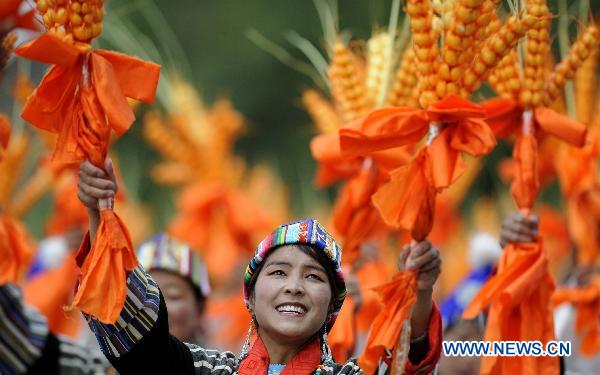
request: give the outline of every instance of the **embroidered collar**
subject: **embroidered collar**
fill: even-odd
[[[291,361],[287,363],[279,374],[284,375],[307,375],[311,374],[320,366],[322,355],[318,339],[315,339],[294,356]],[[240,375],[268,374],[271,366],[268,351],[259,336],[252,347],[246,358],[241,361],[238,373]]]

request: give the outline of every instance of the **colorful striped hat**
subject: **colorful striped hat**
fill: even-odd
[[[197,254],[186,244],[178,241],[163,233],[159,233],[141,245],[137,251],[137,256],[140,263],[147,271],[156,270],[165,270],[177,274],[190,281],[199,296],[206,298],[210,295],[211,290],[206,267]]]
[[[251,294],[250,285],[253,277],[262,262],[271,251],[281,246],[294,244],[310,246],[317,251],[323,252],[331,262],[331,265],[335,272],[335,282],[338,292],[338,296],[333,296],[334,300],[334,311],[327,323],[327,330],[331,329],[343,304],[346,294],[346,288],[343,273],[341,267],[341,249],[332,237],[317,220],[311,219],[304,219],[282,225],[277,228],[259,244],[252,259],[247,267],[244,278],[244,298],[247,308],[249,308],[249,299]]]

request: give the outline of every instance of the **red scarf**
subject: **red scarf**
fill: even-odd
[[[315,339],[294,356],[291,361],[287,363],[281,375],[305,375],[312,374],[321,363],[321,359],[322,355],[318,339]],[[241,362],[238,372],[239,375],[246,375],[267,374],[268,367],[270,363],[269,354],[262,340],[258,337],[246,358]]]

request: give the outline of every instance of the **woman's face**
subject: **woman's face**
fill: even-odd
[[[301,345],[311,338],[323,326],[327,317],[332,296],[330,286],[325,269],[320,265],[318,261],[291,245],[287,245],[279,248],[268,256],[263,267],[257,277],[251,304],[252,309],[258,323],[260,336],[282,344],[294,344]]]
[[[181,341],[194,343],[202,332],[202,314],[201,307],[198,303],[191,285],[186,280],[179,276],[170,272],[159,270],[151,270],[150,274],[160,287],[167,307],[170,333]]]

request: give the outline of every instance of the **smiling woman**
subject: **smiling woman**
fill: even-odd
[[[232,353],[207,350],[196,345],[184,343],[173,336],[164,296],[155,281],[140,265],[127,275],[127,299],[118,320],[113,324],[102,323],[94,317],[88,316],[88,321],[100,344],[101,349],[120,374],[160,373],[179,374],[287,374],[310,375],[358,374],[363,372],[354,359],[342,364],[335,363],[327,342],[327,337],[342,307],[346,294],[346,288],[341,266],[341,249],[331,235],[316,220],[306,219],[282,225],[276,229],[259,244],[246,270],[244,278],[244,299],[252,320],[247,339],[239,357]],[[439,330],[441,318],[431,299],[431,288],[439,273],[439,254],[426,240],[412,247],[411,256],[404,252],[408,267],[418,271],[417,286],[419,290],[411,323],[414,338],[410,343],[410,351],[405,373],[424,373],[433,371],[439,358],[440,349]],[[100,218],[96,203],[100,197],[113,196],[117,189],[115,179],[86,161],[80,166],[79,198],[88,208],[92,238]],[[83,262],[90,246],[90,238],[88,234],[79,252],[78,261]],[[377,374],[388,374],[389,363],[382,357]]]

